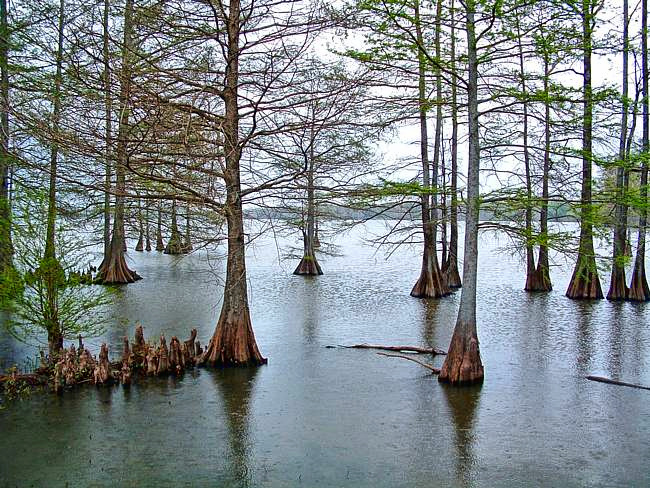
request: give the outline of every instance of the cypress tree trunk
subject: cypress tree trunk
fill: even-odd
[[[167,254],[176,255],[183,254],[183,244],[182,239],[180,233],[178,229],[177,220],[176,203],[174,200],[172,205],[171,228],[171,236],[166,247],[165,246],[164,253]]]
[[[458,161],[458,111],[456,78],[452,78],[451,91],[451,118],[452,124],[451,147],[451,174],[450,191],[451,195],[450,208],[450,237],[448,259],[446,260],[444,272],[447,283],[450,288],[460,288],[462,284],[458,268],[458,197],[457,193]],[[450,70],[455,76],[456,70],[456,49],[455,26],[455,13],[454,0],[451,1],[451,53]]]
[[[118,130],[116,172],[116,187],[115,210],[113,225],[113,232],[109,248],[98,270],[96,282],[106,284],[120,284],[131,283],[142,278],[136,272],[129,269],[124,256],[126,244],[124,230],[124,204],[126,189],[127,144],[129,125],[129,104],[132,79],[131,64],[131,51],[133,47],[133,0],[127,0],[125,5],[124,22],[124,37],[120,83],[119,111],[121,115]]]
[[[421,197],[421,207],[424,243],[424,247],[421,271],[419,278],[411,291],[411,296],[419,298],[431,298],[444,296],[450,293],[438,264],[436,244],[437,238],[437,223],[431,218],[437,214],[435,204],[433,212],[430,207],[431,198],[426,190]],[[423,188],[427,190],[434,189],[434,202],[435,198],[436,182],[431,183],[428,158],[427,105],[425,78],[425,58],[420,46],[424,45],[420,19],[419,0],[415,4],[415,19],[418,48],[419,76],[419,108],[420,130],[420,147],[423,176]]]
[[[648,167],[647,158],[650,151],[650,105],[648,87],[648,53],[647,38],[648,34],[647,21],[647,0],[642,0],[642,108],[642,149],[643,153],[640,186],[640,194],[642,205],[639,214],[639,225],[636,257],[628,297],[632,301],[650,301],[650,289],[647,282],[645,270],[645,249],[647,218],[648,176]]]
[[[0,95],[1,99],[0,116],[0,176],[1,180],[0,189],[0,277],[4,276],[13,266],[13,249],[11,233],[10,175],[11,157],[9,150],[9,38],[7,0],[0,0]]]
[[[213,366],[238,366],[266,364],[267,360],[261,356],[253,333],[247,296],[247,287],[245,257],[245,238],[243,224],[243,212],[241,196],[240,169],[241,147],[239,137],[239,111],[238,103],[240,4],[240,0],[232,0],[225,21],[228,40],[226,75],[226,84],[223,94],[225,113],[223,128],[226,166],[224,174],[226,189],[226,198],[225,211],[228,230],[228,251],[223,303],[219,319],[213,336],[200,362]]]
[[[629,24],[628,0],[623,0],[623,47],[622,102],[621,129],[619,143],[619,165],[616,172],[616,195],[614,239],[612,262],[612,270],[610,278],[610,286],[607,296],[607,300],[623,300],[627,298],[628,292],[625,273],[625,253],[627,229],[627,206],[625,202],[626,192],[625,183],[627,170],[626,165],[627,161],[626,140],[628,128],[629,92],[628,82]]]
[[[63,36],[65,4],[64,0],[60,0],[58,24],[58,44],[56,58],[56,70],[54,83],[53,98],[52,128],[55,140],[52,144],[49,171],[48,205],[46,235],[44,254],[38,272],[42,278],[44,286],[43,313],[48,336],[48,349],[50,360],[56,359],[63,346],[63,333],[59,317],[58,297],[60,288],[64,285],[65,279],[64,272],[56,256],[55,232],[56,216],[56,191],[59,147],[56,141],[59,136],[60,125],[63,48],[64,37]]]
[[[310,131],[310,140],[309,159],[307,175],[307,221],[306,230],[302,228],[303,240],[303,256],[293,274],[298,275],[322,275],[323,272],[317,260],[315,253],[315,197],[314,174],[314,142],[315,144],[314,125],[315,121],[313,119]]]
[[[593,238],[592,175],[592,157],[593,101],[591,75],[592,31],[592,0],[582,0],[583,54],[583,128],[581,212],[580,235],[578,257],[566,296],[573,299],[599,299],[603,297],[596,265]]]
[[[516,23],[518,46],[521,91],[521,95],[523,100],[523,128],[522,132],[523,140],[524,161],[526,192],[525,223],[526,255],[526,276],[525,291],[533,291],[536,287],[536,280],[537,276],[534,257],[532,214],[532,180],[531,176],[528,131],[529,124],[528,109],[528,98],[524,60],[522,41],[519,22],[519,14],[517,11],[516,16]]]
[[[148,199],[145,208],[145,249],[149,253],[152,249],[151,243],[150,228],[150,223],[149,214],[150,216],[149,207],[149,202]]]
[[[439,381],[457,385],[469,384],[483,382],[484,370],[480,355],[476,318],[477,267],[478,261],[479,186],[480,153],[479,136],[478,89],[478,71],[477,48],[475,32],[475,0],[466,0],[466,21],[468,68],[469,151],[468,160],[467,201],[463,278],[464,285],[462,289],[459,311],[449,350],[439,374]]]
[[[187,202],[186,211],[185,239],[183,245],[183,252],[188,253],[193,250],[193,246],[191,240],[191,219],[190,217],[191,213],[190,208],[190,204]]]
[[[142,201],[138,200],[138,236],[139,234],[137,245],[136,243],[135,251],[142,252],[144,249],[144,226],[142,213],[141,202]]]
[[[157,222],[156,245],[156,251],[164,251],[165,248],[162,235],[162,216],[161,203],[159,200],[158,204],[157,215]]]
[[[111,203],[110,191],[111,189],[111,155],[112,133],[112,105],[111,82],[110,57],[109,46],[109,28],[110,0],[104,0],[103,21],[103,51],[104,73],[104,92],[105,114],[105,156],[104,222],[103,236],[104,250],[104,255],[107,255],[110,247]]]
[[[542,183],[542,200],[540,210],[540,232],[541,242],[539,246],[539,252],[535,279],[531,285],[531,291],[552,291],[552,283],[550,278],[548,248],[548,210],[549,188],[549,177],[551,165],[551,120],[550,103],[547,96],[544,102],[544,153]],[[549,93],[550,68],[549,53],[545,51],[544,56],[544,93]]]

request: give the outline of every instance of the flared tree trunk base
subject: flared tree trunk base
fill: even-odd
[[[438,270],[430,270],[423,267],[419,278],[411,291],[410,296],[417,298],[439,298],[450,294],[451,292],[445,281],[443,274]]]
[[[598,275],[596,270],[595,259],[593,262],[583,265],[577,264],[568,288],[566,292],[566,297],[573,299],[602,299],[603,295]],[[579,256],[578,263],[582,261]]]
[[[184,254],[184,246],[180,236],[173,234],[164,250],[164,254],[177,255]]]
[[[129,269],[123,254],[119,253],[104,260],[100,266],[94,282],[98,284],[125,284],[132,283],[143,278],[135,272]]]
[[[457,288],[462,288],[462,283],[461,278],[458,269],[458,265],[456,259],[451,257],[445,261],[445,265],[442,270],[443,276],[446,281],[447,285],[450,289]]]
[[[216,367],[228,367],[259,366],[267,363],[267,359],[262,357],[258,349],[248,314],[242,312],[222,311],[221,315],[214,334],[206,350],[200,360],[201,365]]]
[[[650,290],[647,281],[644,268],[640,269],[635,265],[627,297],[628,300],[642,302],[650,300]]]
[[[144,239],[142,235],[141,236],[140,234],[139,239],[135,247],[135,251],[142,252],[144,249]]]
[[[482,383],[484,378],[484,371],[480,355],[479,344],[477,336],[473,335],[466,337],[455,332],[451,342],[449,350],[438,377],[439,381],[455,385],[468,385]],[[456,326],[456,331],[460,328]]]
[[[63,338],[62,334],[58,331],[48,331],[48,350],[49,360],[51,364],[54,364],[58,359],[63,348]]]
[[[319,275],[323,275],[323,272],[315,256],[304,256],[293,273],[295,275],[309,275],[314,276]]]
[[[625,270],[619,267],[614,267],[612,270],[610,285],[606,298],[612,301],[619,301],[626,300],[628,296],[629,290],[626,283]]]
[[[552,291],[552,284],[549,276],[547,270],[537,267],[533,272],[528,274],[525,286],[525,291],[534,292],[547,292]]]

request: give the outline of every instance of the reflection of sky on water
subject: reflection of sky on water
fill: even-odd
[[[650,485],[650,473],[645,461],[650,448],[650,403],[646,392],[587,382],[584,374],[601,374],[650,385],[650,337],[646,305],[571,301],[563,296],[572,269],[553,268],[554,292],[529,295],[522,291],[524,276],[519,261],[490,251],[502,243],[483,236],[479,283],[479,335],[486,375],[483,387],[463,389],[446,388],[419,366],[406,361],[384,358],[368,350],[329,349],[324,346],[359,342],[447,346],[453,328],[459,293],[437,301],[412,299],[408,294],[419,273],[419,249],[399,249],[388,262],[357,240],[359,229],[338,238],[344,256],[321,259],[325,275],[307,279],[290,275],[296,263],[278,262],[276,243],[263,238],[250,250],[248,274],[253,323],[258,343],[269,364],[256,370],[198,371],[177,379],[153,379],[127,389],[82,388],[61,397],[38,395],[0,412],[0,471],[9,483],[32,484],[110,485],[114,481],[127,486],[405,486],[531,486]],[[133,266],[146,279],[119,290],[112,313],[128,319],[111,327],[104,338],[119,352],[123,334],[131,335],[140,321],[148,338],[177,335],[183,340],[195,326],[203,343],[212,332],[219,310],[221,262],[212,271],[201,253],[183,258],[129,251]],[[20,353],[22,347],[3,336],[0,343],[2,357]],[[382,222],[369,223],[379,232]],[[443,358],[428,358],[436,365]]]

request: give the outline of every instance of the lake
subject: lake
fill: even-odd
[[[509,241],[486,233],[480,241],[478,329],[486,380],[482,386],[455,388],[442,385],[422,367],[411,362],[379,356],[375,351],[325,347],[365,342],[393,345],[426,345],[446,349],[453,331],[460,293],[436,300],[418,300],[408,295],[420,271],[420,246],[399,248],[389,258],[363,241],[371,233],[381,233],[385,222],[371,222],[335,238],[343,255],[319,258],[325,274],[315,278],[292,276],[297,260],[282,260],[278,249],[298,241],[269,235],[257,240],[247,253],[251,314],[258,345],[269,364],[255,369],[197,370],[180,378],[150,379],[130,387],[80,388],[62,395],[36,393],[0,411],[0,486],[39,486],[392,487],[650,486],[650,392],[586,381],[585,375],[594,374],[650,385],[650,305],[601,301],[577,302],[563,297],[573,265],[561,262],[551,270],[554,291],[547,294],[526,294],[522,260],[496,251]],[[212,334],[219,310],[223,263],[220,257],[200,251],[184,258],[128,251],[129,264],[145,279],[120,289],[114,300],[114,322],[104,336],[114,354],[121,350],[122,336],[132,336],[138,322],[144,326],[146,338],[177,335],[184,341],[195,326],[204,345]],[[17,362],[34,351],[3,335],[0,339],[0,359]],[[602,286],[606,291],[610,276],[601,273]],[[96,351],[102,339],[87,340]],[[441,366],[442,357],[426,360]]]

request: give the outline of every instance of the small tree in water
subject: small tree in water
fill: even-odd
[[[13,296],[12,315],[7,325],[10,333],[18,339],[26,342],[39,341],[46,332],[50,358],[55,358],[62,347],[64,338],[72,339],[81,334],[85,336],[96,336],[102,333],[107,319],[105,306],[110,303],[110,292],[105,288],[90,285],[90,276],[82,271],[89,261],[80,250],[84,249],[84,242],[60,225],[56,232],[56,256],[46,257],[47,201],[42,195],[24,194],[19,194],[14,208],[16,213],[14,233],[16,276],[15,288],[21,288],[23,292]]]

